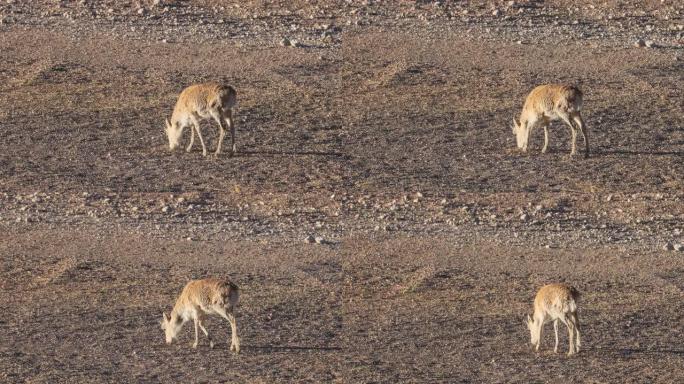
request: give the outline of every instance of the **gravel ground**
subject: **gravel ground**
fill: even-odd
[[[682,345],[684,269],[684,55],[684,6],[674,1],[588,1],[570,6],[565,1],[87,1],[4,1],[0,2],[0,145],[1,304],[12,309],[0,322],[0,379],[10,382],[161,382],[542,382],[564,380],[588,382],[677,382],[684,378]],[[177,345],[165,346],[158,322],[188,279],[228,274],[245,290],[237,319],[244,341],[239,358],[222,349],[188,348],[191,330],[185,328]],[[163,125],[183,87],[199,81],[225,81],[238,89],[237,126],[238,156],[203,157],[200,152],[169,152]],[[529,154],[518,153],[509,125],[531,88],[547,81],[577,84],[585,93],[583,114],[589,128],[592,158],[569,157],[569,132],[559,123],[552,124],[549,153],[541,154],[541,132],[535,132]],[[564,280],[582,291],[583,352],[573,359],[551,353],[548,327],[541,354],[530,352],[523,319],[540,284]],[[202,126],[210,150],[216,143],[216,128],[206,121]],[[227,333],[227,325],[214,318],[208,329]]]

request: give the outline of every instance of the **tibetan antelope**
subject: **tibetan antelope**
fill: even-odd
[[[542,149],[542,153],[546,152],[548,145],[548,126],[552,120],[561,120],[570,127],[572,136],[571,155],[576,153],[577,128],[583,136],[585,148],[585,158],[589,156],[588,132],[580,113],[583,101],[583,94],[577,87],[565,85],[548,84],[538,86],[532,90],[527,97],[518,120],[513,119],[513,132],[516,136],[517,145],[523,152],[527,151],[529,138],[535,126],[540,123],[544,129],[544,145]]]
[[[554,323],[555,339],[555,343],[554,352],[557,353],[558,345],[558,322],[560,321],[567,326],[569,335],[569,350],[568,355],[572,355],[579,351],[580,343],[580,326],[577,313],[577,301],[579,298],[579,292],[573,287],[563,284],[551,284],[541,287],[534,300],[534,313],[532,317],[528,314],[526,320],[526,324],[531,334],[531,343],[537,352],[540,345],[543,325],[551,321]]]
[[[196,348],[198,344],[198,327],[206,335],[210,343],[210,348],[213,348],[214,344],[203,324],[204,315],[217,314],[230,322],[232,336],[230,350],[239,353],[240,349],[240,340],[237,334],[237,329],[234,311],[239,299],[239,287],[228,280],[211,279],[195,280],[188,282],[177,300],[169,317],[164,311],[161,327],[165,332],[166,343],[170,344],[176,337],[185,322],[193,319],[195,330],[195,338],[192,347]]]
[[[192,85],[184,89],[180,94],[172,114],[171,120],[165,119],[166,127],[165,131],[168,137],[170,150],[174,150],[179,144],[179,140],[185,127],[191,126],[191,133],[190,142],[186,149],[189,153],[194,143],[194,137],[196,132],[202,145],[203,155],[207,156],[207,152],[200,129],[199,120],[213,118],[219,125],[220,130],[218,144],[214,155],[221,153],[221,148],[227,126],[230,130],[232,145],[231,155],[235,154],[236,150],[235,135],[235,127],[232,114],[232,108],[237,104],[237,96],[236,91],[232,86],[215,83],[205,83]]]

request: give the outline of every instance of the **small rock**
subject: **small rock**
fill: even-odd
[[[284,47],[291,46],[291,43],[289,39],[288,38],[284,38],[280,40],[279,44]]]
[[[328,242],[322,237],[318,236],[316,237],[314,238],[316,239],[314,239],[317,244],[324,244]]]
[[[680,243],[679,244],[675,244],[673,247],[674,250],[679,252],[684,251],[684,244]]]
[[[311,244],[316,242],[316,237],[312,236],[314,235],[310,235],[306,237],[304,241],[307,243]]]
[[[667,243],[663,246],[663,250],[670,251],[674,250],[674,246],[673,244],[668,242],[669,243]]]
[[[169,212],[170,208],[169,206],[164,206],[161,211],[164,213],[165,213]]]
[[[492,11],[492,15],[495,17],[498,17],[501,13],[501,11],[497,9],[495,9]]]
[[[529,218],[530,217],[526,214],[524,214],[520,216],[520,220],[523,221],[527,221]]]
[[[645,44],[644,40],[640,39],[638,39],[634,44],[635,47],[644,47],[645,45]]]
[[[656,47],[656,46],[655,42],[651,41],[652,40],[648,40],[645,42],[645,46],[648,48],[652,48]]]

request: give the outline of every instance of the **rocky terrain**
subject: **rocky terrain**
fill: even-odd
[[[0,379],[9,382],[159,382],[541,382],[563,380],[590,382],[676,382],[684,378],[682,337],[684,286],[684,6],[674,1],[516,1],[39,1],[1,0],[0,5],[0,145],[1,304],[10,310],[0,323]],[[165,346],[158,323],[188,278],[229,275],[245,290],[238,319],[244,350],[238,358],[222,347],[188,349],[192,326],[186,326],[177,345]],[[226,81],[238,89],[237,126],[238,154],[202,157],[197,144],[192,152],[170,152],[162,126],[183,86],[199,81]],[[559,123],[552,124],[549,153],[541,154],[541,131],[535,131],[530,153],[517,152],[510,125],[533,86],[548,82],[576,83],[585,93],[583,114],[590,131],[591,158],[569,157],[570,133]],[[580,316],[586,334],[583,353],[572,359],[550,353],[550,325],[540,355],[528,350],[529,333],[521,322],[539,285],[556,280],[572,283],[583,293]],[[201,125],[210,150],[216,145],[216,127],[207,121]],[[227,325],[214,318],[208,330],[227,333]]]

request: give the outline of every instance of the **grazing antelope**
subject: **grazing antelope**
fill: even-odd
[[[577,128],[582,133],[585,147],[585,158],[589,156],[588,132],[580,113],[583,101],[583,94],[577,87],[565,85],[548,84],[535,87],[527,97],[518,121],[514,118],[513,132],[516,136],[518,148],[526,153],[530,135],[536,125],[541,124],[544,128],[544,145],[542,149],[542,153],[546,152],[548,145],[548,126],[552,120],[561,120],[570,127],[572,136],[571,156],[576,153],[576,144]]]
[[[558,345],[558,322],[560,321],[567,326],[569,334],[569,356],[579,352],[580,342],[580,326],[577,314],[577,301],[579,297],[579,292],[573,287],[563,284],[550,284],[542,287],[538,292],[534,301],[534,313],[532,317],[528,314],[526,320],[526,324],[531,334],[531,343],[537,352],[539,349],[543,325],[551,321],[554,321],[555,341],[554,353],[557,353]]]
[[[170,121],[166,119],[166,127],[165,131],[168,137],[170,150],[174,150],[179,144],[179,140],[185,127],[191,126],[191,135],[190,142],[186,149],[189,153],[194,143],[194,137],[196,132],[202,145],[203,155],[207,155],[206,149],[200,129],[199,120],[213,118],[219,125],[220,130],[218,144],[215,152],[217,156],[220,152],[225,133],[225,123],[230,128],[232,147],[231,155],[235,154],[236,150],[235,135],[235,127],[232,116],[232,108],[237,104],[236,91],[232,86],[215,83],[205,83],[192,85],[184,89],[179,96]]]
[[[231,351],[240,352],[240,340],[237,334],[237,328],[234,313],[234,309],[238,302],[239,296],[239,287],[230,281],[210,278],[208,279],[191,281],[185,286],[174,307],[169,317],[163,311],[163,319],[160,326],[165,332],[166,343],[170,344],[176,337],[185,322],[189,320],[194,320],[195,332],[195,339],[192,347],[196,348],[198,344],[198,326],[210,341],[210,348],[213,348],[214,344],[203,324],[205,315],[216,314],[229,321],[231,328]]]

